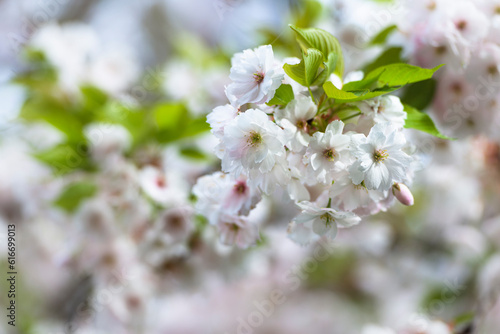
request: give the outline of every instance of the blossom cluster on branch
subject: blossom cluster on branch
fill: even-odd
[[[197,211],[209,218],[210,224],[217,226],[222,242],[245,247],[254,244],[258,238],[257,227],[251,218],[251,211],[262,197],[282,190],[302,210],[288,225],[288,237],[303,246],[324,237],[334,240],[338,229],[357,225],[363,216],[375,214],[392,206],[395,198],[405,205],[413,205],[413,197],[408,187],[413,181],[414,173],[422,167],[414,144],[405,137],[404,126],[420,129],[419,125],[406,124],[409,109],[413,117],[422,113],[404,105],[397,96],[391,93],[405,85],[430,78],[437,68],[430,70],[404,64],[394,64],[378,68],[368,73],[352,72],[343,77],[343,56],[337,39],[322,29],[302,29],[291,25],[303,50],[303,59],[289,58],[282,60],[275,58],[271,45],[264,45],[235,54],[231,60],[230,83],[225,90],[229,103],[215,108],[208,116],[207,120],[219,142],[215,153],[221,160],[222,171],[200,178],[193,191],[197,199]]]

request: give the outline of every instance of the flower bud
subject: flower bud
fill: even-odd
[[[401,183],[395,183],[392,188],[393,195],[398,199],[398,201],[404,205],[408,206],[412,206],[414,203],[414,199],[412,194],[408,187],[405,184]]]

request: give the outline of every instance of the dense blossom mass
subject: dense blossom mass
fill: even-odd
[[[0,333],[47,334],[222,334],[286,333],[291,334],[499,334],[500,321],[500,0],[148,0],[38,1],[0,0],[0,107],[0,262],[16,276],[2,285],[11,290],[0,298],[4,314]]]
[[[341,104],[342,108],[360,112],[346,118],[348,128],[333,106],[324,106],[325,94],[317,104],[312,90],[302,85],[291,86],[287,84],[295,80],[288,75],[280,75],[282,61],[274,59],[271,45],[267,45],[236,54],[232,60],[230,83],[225,90],[230,104],[217,107],[207,117],[213,133],[219,140],[216,151],[221,160],[223,175],[219,172],[200,179],[194,189],[197,200],[198,212],[208,217],[214,217],[214,211],[210,204],[215,199],[202,195],[214,187],[206,179],[228,179],[235,188],[232,195],[239,204],[251,211],[235,212],[231,206],[222,205],[217,208],[217,217],[208,220],[226,235],[227,224],[233,224],[235,229],[241,229],[239,221],[245,218],[246,226],[257,224],[246,218],[262,196],[269,196],[281,189],[293,200],[302,211],[290,224],[288,231],[290,238],[302,245],[307,245],[324,235],[334,240],[338,227],[348,227],[360,222],[360,216],[374,214],[391,206],[395,197],[406,205],[413,205],[412,201],[400,194],[402,189],[411,196],[411,192],[405,184],[412,184],[412,166],[419,158],[408,154],[412,145],[406,140],[403,128],[407,116],[400,99],[394,95],[383,95],[357,102]],[[294,97],[285,104],[275,105],[271,102],[281,84],[289,87]],[[331,78],[341,87],[342,81],[337,74],[331,74]],[[316,194],[321,193],[314,202],[310,203],[312,188]],[[274,76],[272,86],[264,80],[269,76]],[[359,83],[364,77],[358,71],[355,75]],[[238,245],[251,245],[248,234],[245,244],[239,241]],[[234,242],[236,238],[221,238],[226,242]],[[321,94],[318,88],[314,88],[316,96]],[[258,235],[254,234],[253,243],[257,242]]]

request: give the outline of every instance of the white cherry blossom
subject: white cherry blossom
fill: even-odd
[[[317,241],[320,237],[324,236],[331,240],[333,240],[336,236],[338,227],[350,227],[359,223],[361,219],[355,213],[338,211],[331,208],[323,208],[319,207],[314,203],[304,202],[296,204],[303,210],[298,216],[293,219],[289,226],[288,233],[289,238],[302,245],[307,245],[312,242]]]
[[[317,107],[310,97],[307,97],[303,95],[298,95],[295,99],[290,102],[285,108],[276,110],[275,117],[278,124],[284,128],[287,140],[287,147],[293,151],[302,151],[309,143],[311,137],[307,132],[309,126],[308,121],[312,119],[316,115]]]
[[[360,102],[357,105],[363,114],[370,118],[377,124],[379,123],[390,122],[394,125],[400,128],[404,126],[407,115],[403,105],[398,97],[393,95],[384,95]]]
[[[349,168],[350,176],[354,184],[360,185],[363,181],[367,189],[372,190],[387,190],[396,182],[402,182],[406,176],[406,172],[413,159],[401,150],[406,143],[406,140],[402,132],[390,123],[382,123],[374,126],[367,137],[353,137],[353,144],[351,147],[351,153],[357,159]]]
[[[224,127],[234,119],[238,115],[239,109],[229,104],[225,104],[227,105],[215,107],[212,112],[207,115],[207,123],[210,123],[212,133],[218,138],[221,139],[224,134]]]
[[[233,82],[226,87],[226,94],[231,102],[236,105],[242,105],[248,103],[253,103],[260,104],[268,102],[274,96],[276,89],[280,86],[284,76],[280,69],[275,63],[273,51],[271,45],[265,45],[252,50],[248,49],[234,55],[232,59],[232,64],[230,78]]]
[[[349,153],[349,146],[351,139],[349,135],[343,135],[344,122],[338,121],[334,121],[327,126],[324,133],[320,132],[316,132],[312,138],[304,156],[304,161],[310,170],[316,177],[318,181],[327,184],[331,184],[335,176],[347,168]]]
[[[266,173],[272,170],[279,158],[285,156],[285,138],[283,130],[269,119],[269,118],[263,111],[255,109],[250,109],[239,115],[225,127],[222,143],[225,149],[222,161],[222,166],[224,171],[234,173],[232,175],[247,174],[252,170],[257,170],[262,173]]]

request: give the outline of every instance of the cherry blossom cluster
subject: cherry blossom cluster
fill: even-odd
[[[302,211],[289,223],[288,234],[291,239],[304,246],[323,237],[334,240],[338,228],[350,227],[360,222],[362,216],[371,215],[389,208],[396,198],[405,205],[413,205],[413,197],[407,185],[411,184],[414,172],[418,167],[418,159],[412,155],[412,146],[405,137],[403,129],[407,115],[399,98],[394,95],[382,95],[367,100],[331,106],[332,100],[321,94],[320,87],[306,87],[296,82],[283,71],[283,65],[300,63],[298,58],[288,58],[284,62],[276,59],[270,44],[233,55],[230,76],[231,82],[225,90],[229,103],[215,108],[206,118],[219,142],[215,153],[221,160],[222,171],[200,178],[192,191],[197,198],[196,210],[208,218],[209,223],[217,227],[224,243],[246,247],[255,243],[258,237],[257,226],[251,219],[251,212],[262,197],[284,192]],[[287,103],[273,104],[273,98],[281,85],[291,85],[294,98]],[[343,80],[333,72],[328,79],[339,89],[347,82],[363,79],[363,72],[352,72]]]
[[[500,57],[500,27],[499,22],[500,2],[496,1],[440,0],[428,0],[424,1],[404,1],[404,10],[410,14],[396,20],[399,33],[394,36],[391,42],[402,45],[411,63],[421,66],[430,67],[445,63],[447,68],[438,76],[436,96],[432,106],[433,113],[440,124],[446,131],[454,136],[459,137],[482,134],[498,142],[499,138],[497,129],[500,123],[500,115],[498,108],[500,93],[500,73],[499,69]]]

